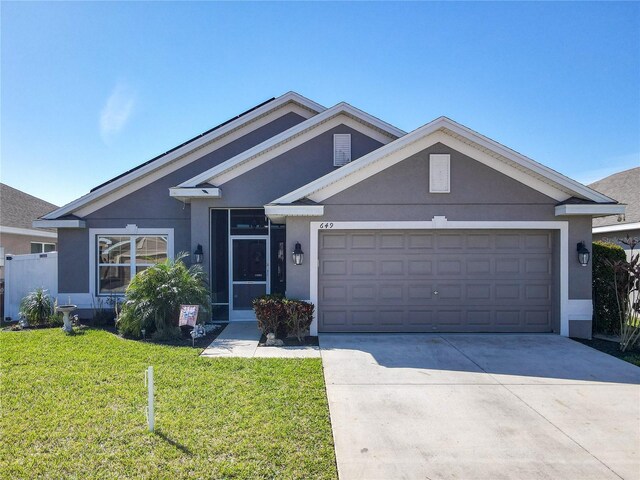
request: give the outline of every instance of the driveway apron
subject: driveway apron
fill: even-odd
[[[321,334],[321,349],[340,479],[582,479],[640,479],[640,368],[558,335],[539,335]]]

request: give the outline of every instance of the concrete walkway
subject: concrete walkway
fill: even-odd
[[[640,479],[640,368],[557,335],[466,335],[322,334],[320,340],[340,480],[363,479],[574,479]]]
[[[319,347],[308,346],[302,347],[258,347],[258,345],[261,334],[258,329],[255,321],[249,321],[245,322],[230,322],[216,339],[202,352],[201,356],[206,357],[229,357],[252,358],[320,358],[320,354]]]

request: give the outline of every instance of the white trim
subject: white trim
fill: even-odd
[[[87,194],[44,216],[43,219],[55,219],[61,216],[74,212],[80,216],[84,216],[166,175],[240,137],[247,134],[246,127],[251,126],[250,132],[292,111],[307,118],[325,110],[326,108],[294,92],[289,92],[283,95],[211,132],[156,160],[94,191]],[[282,106],[288,106],[287,110],[281,111]]]
[[[445,117],[441,117],[388,144],[276,200],[272,203],[290,203],[305,197],[321,201],[410,156],[421,151],[438,142],[442,142],[483,163],[559,201],[565,200],[571,196],[580,196],[598,202],[612,202],[610,198],[595,191],[483,136]],[[379,162],[379,165],[364,169]]]
[[[569,299],[567,306],[567,312],[568,320],[578,320],[591,321],[593,314],[593,304],[591,299],[586,300],[584,299]]]
[[[567,200],[571,196],[563,191],[528,174],[522,170],[516,168],[441,131],[435,131],[416,140],[408,145],[393,149],[380,157],[379,152],[403,140],[402,138],[378,149],[312,182],[272,202],[273,203],[289,203],[305,197],[320,202],[414,155],[438,143],[442,143],[532,188],[558,201]]]
[[[359,131],[366,126],[366,134],[382,143],[386,144],[406,133],[390,125],[343,102],[307,120],[245,151],[178,185],[180,187],[192,187],[206,182],[219,186],[233,179],[287,151],[306,142],[324,132],[343,124]]]
[[[57,233],[31,229],[5,226],[0,226],[0,234],[9,234],[31,236],[35,236],[45,238],[57,238]],[[36,227],[36,225],[33,226]]]
[[[99,295],[96,291],[96,281],[97,277],[96,266],[96,237],[99,235],[160,235],[167,236],[167,257],[172,260],[175,256],[174,247],[174,228],[139,228],[134,224],[129,224],[124,228],[89,228],[89,293],[96,302],[98,298],[104,298],[106,295]]]
[[[274,217],[297,216],[322,216],[324,213],[324,205],[265,205],[265,214],[270,218]]]
[[[50,220],[40,219],[32,222],[33,227],[38,228],[86,228],[86,224],[85,220],[76,219],[60,220]]]
[[[562,205],[555,206],[555,216],[574,215],[589,215],[596,216],[619,215],[624,214],[626,205],[620,204],[566,204]]]
[[[221,191],[219,188],[211,187],[197,187],[189,188],[173,187],[169,189],[169,196],[188,203],[191,198],[221,198]]]
[[[310,222],[310,300],[315,305],[313,321],[310,328],[312,335],[317,335],[318,331],[317,307],[318,301],[319,251],[318,247],[319,233],[321,226],[331,224],[333,230],[387,229],[508,229],[529,229],[558,230],[560,234],[560,330],[560,335],[569,336],[568,297],[569,262],[568,241],[568,221],[449,221],[444,217],[434,217],[433,221],[384,221],[362,222],[333,222],[326,220],[319,222]]]
[[[615,225],[593,227],[592,232],[593,234],[600,233],[606,233],[631,230],[640,229],[640,222],[636,222],[634,223],[622,223]]]

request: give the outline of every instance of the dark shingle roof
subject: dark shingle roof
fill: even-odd
[[[591,200],[582,199],[577,197],[571,197],[557,204],[558,205],[566,205],[587,204],[595,204],[597,203]],[[614,202],[609,202],[612,203],[616,203]]]
[[[32,229],[32,221],[58,208],[57,206],[21,191],[4,184],[0,183],[0,226]]]
[[[616,173],[593,183],[587,186],[599,192],[616,199],[622,204],[626,204],[625,222],[617,222],[617,216],[612,216],[597,218],[593,219],[593,226],[600,226],[615,225],[623,223],[633,223],[640,222],[640,167],[636,167],[631,169]]]

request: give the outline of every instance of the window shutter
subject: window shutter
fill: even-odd
[[[430,193],[450,193],[450,154],[431,154],[429,158],[429,189]]]
[[[334,166],[343,166],[351,161],[351,134],[334,134]]]

